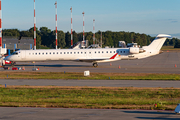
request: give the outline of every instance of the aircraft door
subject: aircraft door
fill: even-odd
[[[26,58],[26,51],[21,51],[20,55],[21,53],[21,58],[24,59]]]
[[[84,57],[87,58],[87,54],[89,54],[87,52],[89,51],[85,50],[84,53]]]
[[[21,54],[18,50],[18,56],[20,59],[21,55]]]
[[[86,59],[87,58],[92,58],[92,51],[88,50],[87,53]]]

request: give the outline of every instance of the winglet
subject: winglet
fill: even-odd
[[[118,53],[117,53],[110,58],[110,59],[114,59],[116,57]]]

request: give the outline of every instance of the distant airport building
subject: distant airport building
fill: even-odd
[[[22,37],[18,38],[14,37],[4,36],[3,38],[2,36],[2,41],[3,47],[5,47],[10,50],[14,50],[13,51],[16,49],[28,50],[33,48],[33,45],[34,41],[32,37]]]

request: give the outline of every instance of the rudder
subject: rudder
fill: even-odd
[[[167,38],[171,38],[171,36],[166,34],[161,34],[157,35],[157,36],[152,42],[149,46],[146,47],[146,48],[155,50],[159,51],[163,45],[165,41]]]

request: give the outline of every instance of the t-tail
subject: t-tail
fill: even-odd
[[[171,38],[171,36],[166,34],[161,34],[157,35],[157,36],[152,42],[149,46],[148,46],[143,47],[149,50],[158,51],[160,51],[160,50],[162,47],[164,43],[167,38]]]

